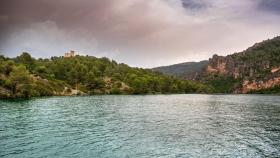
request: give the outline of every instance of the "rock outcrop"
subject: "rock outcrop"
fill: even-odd
[[[234,91],[237,93],[247,93],[253,91],[257,91],[263,89],[268,89],[280,85],[280,37],[276,37],[276,38],[258,43],[253,46],[242,52],[226,56],[213,55],[205,69],[204,73],[200,79],[213,75],[212,76],[218,75],[221,76],[232,77],[240,82],[240,86]]]

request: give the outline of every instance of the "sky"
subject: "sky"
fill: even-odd
[[[214,54],[227,55],[244,50],[255,43],[280,35],[280,0],[1,0],[0,13],[0,53],[6,56],[14,57],[24,52],[28,52],[33,56],[37,58],[48,58],[52,56],[62,56],[66,52],[70,50],[74,50],[82,55],[89,55],[99,57],[104,56],[129,65],[134,66],[148,68],[190,61],[198,61],[208,59]]]

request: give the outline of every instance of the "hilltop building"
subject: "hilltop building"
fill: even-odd
[[[64,58],[68,58],[76,56],[75,55],[75,51],[71,50],[70,52],[65,53]]]

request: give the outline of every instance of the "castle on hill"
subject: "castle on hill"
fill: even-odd
[[[64,58],[68,58],[76,56],[75,53],[75,51],[71,50],[70,52],[66,52],[64,55]]]

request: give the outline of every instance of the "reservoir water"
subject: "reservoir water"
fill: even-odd
[[[84,158],[126,158],[181,157],[185,158],[208,157],[250,157],[254,158],[263,157],[280,157],[280,96],[244,95],[158,95],[136,96],[103,96],[81,97],[55,97],[16,101],[0,101],[0,158],[57,158],[79,157]]]

